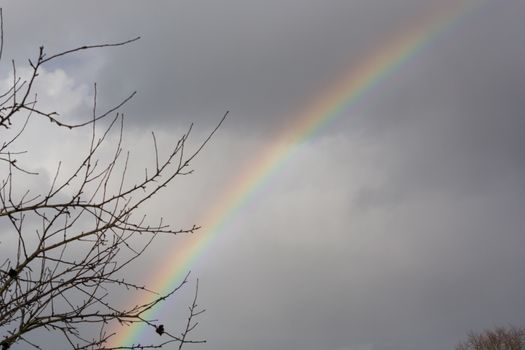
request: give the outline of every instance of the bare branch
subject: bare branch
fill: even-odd
[[[33,335],[36,330],[45,330],[62,338],[66,345],[73,349],[156,349],[172,343],[179,343],[179,350],[185,344],[206,342],[202,340],[189,340],[189,334],[199,325],[194,319],[201,314],[197,306],[198,280],[186,325],[180,335],[175,331],[166,329],[155,320],[146,318],[146,313],[164,302],[188,283],[188,276],[170,291],[162,294],[135,280],[127,273],[134,263],[144,255],[155,239],[162,235],[170,236],[194,233],[200,228],[196,225],[175,229],[161,219],[153,219],[138,210],[178,177],[191,173],[190,164],[209,142],[227,116],[227,111],[214,129],[194,150],[188,151],[186,146],[192,126],[181,136],[167,155],[160,155],[156,135],[152,131],[155,165],[147,168],[145,178],[134,178],[128,169],[134,160],[125,148],[124,131],[124,116],[119,110],[136,95],[134,91],[114,106],[102,112],[97,112],[97,85],[94,84],[92,115],[85,121],[77,123],[60,119],[57,111],[43,111],[39,105],[35,86],[41,67],[52,60],[85,50],[121,46],[137,41],[139,37],[124,42],[82,46],[47,56],[41,46],[35,60],[29,60],[31,71],[26,81],[19,77],[15,63],[11,62],[13,79],[6,91],[0,93],[0,195],[0,220],[10,227],[7,231],[14,243],[10,255],[0,261],[0,349],[4,350],[17,343],[39,350],[43,347]],[[90,126],[87,140],[88,146],[78,157],[78,165],[71,167],[65,162],[59,162],[51,179],[44,178],[49,186],[35,191],[27,190],[24,182],[27,177],[36,178],[40,174],[23,165],[22,158],[31,158],[31,151],[17,148],[32,121],[42,117],[50,121],[49,126],[70,129]],[[161,336],[160,341],[147,345],[109,344],[115,333],[115,325],[143,324]],[[149,295],[149,300],[141,304],[124,307],[110,295],[126,293],[130,299],[137,293]],[[0,8],[0,60],[3,52],[3,16]]]
[[[116,43],[99,44],[91,45],[86,45],[72,49],[60,52],[42,60],[41,63],[42,64],[59,57],[80,51],[85,50],[93,49],[95,48],[114,47],[123,46],[136,41],[140,39],[140,36],[135,38],[128,40]]]

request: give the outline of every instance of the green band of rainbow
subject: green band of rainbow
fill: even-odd
[[[166,293],[180,283],[190,268],[228,223],[239,211],[261,189],[271,176],[281,168],[302,142],[309,139],[323,127],[362,98],[362,96],[398,69],[398,67],[418,53],[440,33],[458,20],[471,6],[469,1],[444,1],[439,9],[432,9],[431,15],[412,25],[400,35],[380,48],[377,52],[365,58],[360,66],[353,67],[295,118],[295,122],[289,127],[259,155],[254,163],[246,166],[220,199],[206,213],[198,223],[203,227],[196,236],[188,239],[182,247],[178,246],[176,255],[163,262],[152,279],[147,285],[160,293]],[[116,335],[112,340],[113,346],[128,346],[139,343],[143,326],[134,325],[116,330]],[[144,316],[152,319],[157,311],[153,310]],[[133,304],[145,304],[148,300],[136,300]]]

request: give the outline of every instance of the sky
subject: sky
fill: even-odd
[[[363,94],[310,136],[304,138],[251,196],[232,212],[226,224],[208,240],[205,225],[201,231],[206,244],[187,268],[192,270],[190,285],[165,305],[159,319],[167,325],[183,322],[195,281],[199,279],[199,304],[207,310],[201,317],[195,336],[207,339],[207,345],[188,345],[187,349],[242,350],[450,350],[470,331],[510,324],[525,326],[524,275],[525,217],[525,137],[525,60],[525,1],[469,1],[464,10]],[[125,138],[138,167],[151,159],[151,130],[157,134],[162,155],[191,123],[195,125],[190,144],[196,145],[212,130],[226,111],[230,111],[224,124],[192,165],[196,173],[178,180],[147,207],[150,215],[166,217],[175,227],[201,223],[238,185],[242,174],[261,163],[264,156],[285,135],[293,135],[293,126],[313,103],[403,34],[417,32],[441,10],[459,8],[463,2],[452,0],[284,0],[250,1],[232,0],[71,2],[63,0],[44,1],[3,2],[5,44],[0,79],[7,80],[11,57],[22,67],[41,44],[51,53],[87,44],[116,42],[140,36],[140,40],[124,47],[95,50],[69,56],[45,67],[40,87],[43,104],[73,119],[90,109],[93,82],[97,83],[100,106],[109,106],[136,90],[138,95],[122,110],[126,113]],[[37,150],[35,164],[42,169],[52,169],[59,159],[74,159],[82,148],[74,137],[54,138],[31,134]],[[166,265],[184,244],[185,236],[157,241],[134,273],[147,284],[153,272]],[[144,334],[141,339],[155,339],[156,335]]]

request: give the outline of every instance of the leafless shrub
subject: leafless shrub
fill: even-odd
[[[123,148],[123,116],[118,110],[135,95],[134,91],[114,107],[101,112],[97,111],[97,93],[95,84],[91,116],[84,121],[72,122],[63,119],[57,112],[44,110],[39,107],[35,90],[35,83],[43,66],[64,56],[90,49],[121,46],[140,39],[136,38],[125,42],[84,46],[49,55],[40,47],[36,59],[28,61],[32,72],[27,80],[17,74],[15,62],[11,61],[12,83],[6,91],[0,92],[0,222],[4,237],[9,235],[17,245],[10,257],[0,257],[0,348],[4,350],[15,344],[24,343],[38,349],[42,348],[30,335],[39,329],[61,335],[71,349],[134,349],[159,348],[166,344],[176,342],[180,349],[184,344],[204,342],[203,340],[190,340],[188,335],[196,327],[193,319],[203,311],[197,311],[196,294],[186,326],[180,334],[143,316],[146,312],[168,298],[187,282],[187,277],[182,283],[166,294],[160,295],[124,277],[126,267],[142,255],[154,239],[160,235],[174,235],[194,232],[198,226],[181,229],[173,229],[161,219],[155,224],[137,211],[177,177],[191,173],[190,163],[208,142],[226,116],[204,141],[192,152],[184,152],[191,128],[178,140],[165,158],[160,157],[155,137],[152,133],[152,155],[155,160],[153,167],[145,170],[145,175],[129,184],[126,178],[130,156]],[[89,128],[89,147],[81,157],[77,167],[66,169],[60,162],[48,188],[36,193],[26,190],[20,192],[22,176],[41,176],[19,157],[31,158],[26,149],[18,149],[21,138],[29,124],[39,118],[50,120],[49,127],[66,129]],[[112,335],[110,326],[116,323],[126,325],[141,323],[160,335],[160,343],[144,345],[109,346]],[[127,290],[152,293],[149,303],[123,308],[113,303],[108,294],[116,290]],[[105,152],[113,132],[117,137],[111,154]],[[0,24],[0,60],[3,53],[4,30]],[[85,329],[92,329],[87,336]]]
[[[525,328],[518,328],[512,326],[508,327],[497,327],[493,329],[484,330],[480,333],[471,332],[469,333],[466,341],[462,342],[456,346],[456,350],[525,350]]]

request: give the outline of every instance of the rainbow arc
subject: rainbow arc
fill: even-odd
[[[471,7],[469,1],[448,1],[441,8],[432,10],[429,16],[412,25],[363,60],[362,64],[352,67],[346,72],[328,89],[315,98],[312,103],[296,116],[293,123],[287,128],[258,156],[254,157],[255,161],[245,167],[212,207],[207,210],[198,222],[202,228],[195,239],[188,239],[183,246],[176,246],[177,254],[167,262],[165,258],[162,264],[147,285],[160,293],[165,293],[173,289],[184,277],[198,258],[202,256],[207,247],[224,232],[227,225],[235,216],[288,160],[302,143],[314,136],[325,126],[341,115],[389,76],[393,75],[397,70],[425,47],[431,44],[436,36],[458,21]],[[140,325],[133,325],[116,331],[117,335],[112,340],[113,346],[127,346],[140,343],[143,329]],[[157,311],[153,309],[145,317],[154,318]],[[132,304],[143,304],[148,300],[135,300]]]

